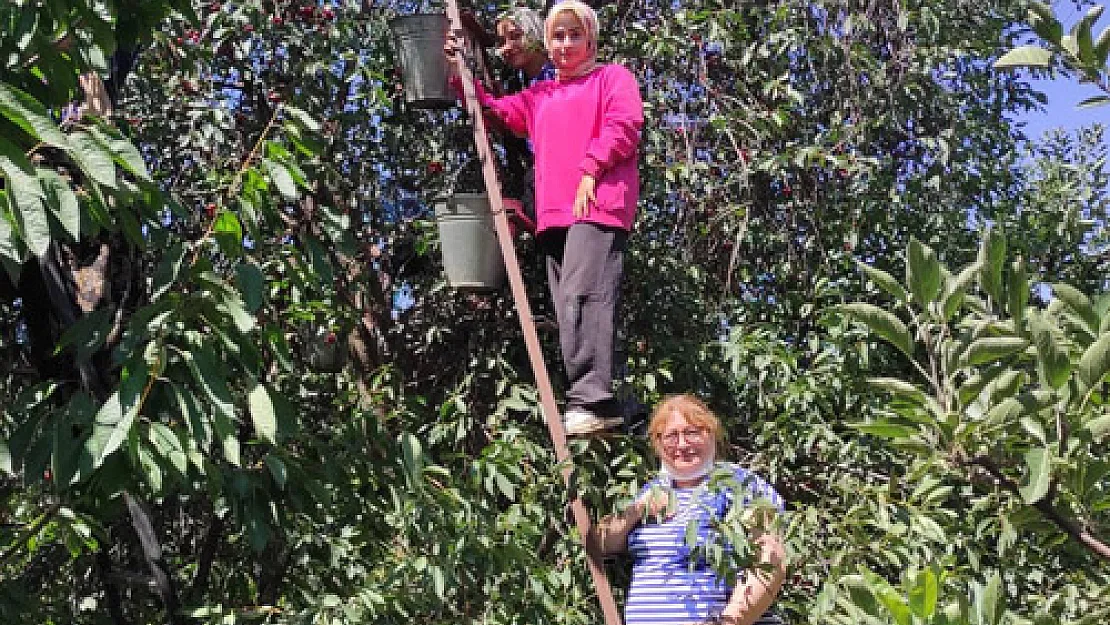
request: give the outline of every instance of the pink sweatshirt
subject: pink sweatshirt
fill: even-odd
[[[492,97],[479,86],[479,101],[510,130],[530,137],[535,157],[535,182],[538,232],[554,227],[568,227],[578,220],[630,230],[634,220],[639,191],[637,152],[643,120],[643,108],[638,85],[633,74],[623,66],[607,63],[584,76],[563,80],[541,81],[519,93],[499,98]],[[597,200],[585,218],[576,219],[573,214],[574,199],[581,178],[586,172],[596,179],[595,195]]]

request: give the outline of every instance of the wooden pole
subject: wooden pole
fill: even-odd
[[[557,458],[562,467],[563,480],[569,484],[572,469],[565,432],[544,359],[511,234],[484,119],[471,72],[464,61],[458,64],[463,91],[464,104],[473,125],[473,134],[494,219],[495,229],[506,268],[510,286],[520,322],[544,413]],[[603,568],[600,555],[587,546],[587,563],[603,613],[605,625],[621,625],[622,621],[612,594],[612,590]],[[589,515],[580,497],[575,497],[570,504],[575,523],[584,542],[590,527]],[[452,32],[458,37],[465,36],[456,0],[447,0],[447,12]]]

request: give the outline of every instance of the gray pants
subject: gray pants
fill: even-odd
[[[540,249],[544,257],[558,324],[563,361],[568,378],[567,409],[578,408],[590,409],[604,416],[618,416],[612,385],[616,317],[623,266],[623,254],[627,244],[628,232],[618,228],[579,222],[566,229],[547,229],[539,238]]]

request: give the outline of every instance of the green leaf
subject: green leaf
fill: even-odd
[[[14,144],[0,136],[0,173],[5,176],[9,195],[12,199],[16,210],[16,220],[20,229],[19,234],[33,254],[40,257],[46,253],[51,240],[48,217],[43,202],[43,189],[30,162]]]
[[[1081,109],[1092,108],[1105,105],[1110,104],[1110,96],[1104,95],[1096,95],[1083,100],[1076,105],[1076,108]]]
[[[1029,324],[1038,357],[1038,370],[1041,375],[1043,383],[1054,389],[1060,388],[1067,380],[1070,375],[1072,366],[1066,350],[1058,341],[1053,326],[1039,315],[1030,319]]]
[[[13,462],[11,453],[6,440],[0,437],[0,473],[4,473],[9,475],[13,473]]]
[[[1030,343],[1021,337],[985,337],[976,340],[969,346],[965,354],[965,359],[968,365],[980,365],[990,363],[1004,358],[1025,349]]]
[[[1063,26],[1056,18],[1051,7],[1046,4],[1038,2],[1033,2],[1028,13],[1027,20],[1032,28],[1045,42],[1058,45],[1060,40],[1063,35]]]
[[[277,424],[273,405],[266,387],[259,381],[252,389],[249,394],[250,413],[255,431],[261,439],[271,444],[276,444]]]
[[[923,309],[927,309],[928,305],[933,302],[939,293],[942,285],[942,272],[935,251],[915,238],[911,238],[908,248],[907,276],[906,280],[916,301]]]
[[[944,294],[942,300],[942,313],[945,320],[951,319],[962,305],[968,287],[978,273],[978,264],[974,263],[966,267],[956,276],[946,276]]]
[[[916,399],[922,398],[924,394],[920,389],[911,383],[900,379],[887,377],[874,377],[867,380],[868,384],[880,390]]]
[[[838,306],[837,309],[843,314],[856,319],[866,325],[870,330],[897,347],[908,356],[912,355],[914,345],[912,336],[904,323],[897,316],[874,305],[866,303],[851,303]]]
[[[984,585],[976,584],[974,590],[974,624],[979,625],[998,625],[1003,619],[1005,612],[1005,598],[1002,592],[1002,583],[1000,575],[995,571]]]
[[[141,180],[152,181],[152,179],[145,162],[137,148],[127,139],[120,135],[113,128],[111,136],[98,127],[92,129],[91,133],[101,145],[123,169]]]
[[[77,131],[70,136],[70,155],[86,175],[93,180],[106,187],[113,189],[117,187],[116,171],[113,157],[101,143],[90,133],[83,131]]]
[[[288,471],[285,462],[279,457],[271,453],[266,456],[264,460],[275,482],[279,489],[284,489],[287,481]]]
[[[0,259],[5,261],[5,268],[13,268],[18,272],[14,275],[9,271],[9,276],[14,284],[19,282],[18,271],[23,261],[24,249],[17,237],[10,220],[14,218],[9,208],[9,196],[5,190],[0,189]]]
[[[1027,504],[1031,505],[1042,499],[1047,493],[1051,484],[1053,454],[1050,448],[1046,447],[1031,448],[1025,455],[1024,459],[1027,469],[1027,474],[1025,482],[1019,489],[1022,498]]]
[[[926,622],[930,620],[935,612],[939,593],[938,577],[933,567],[929,567],[917,573],[908,594],[909,606],[912,612]]]
[[[1087,348],[1077,365],[1080,378],[1088,387],[1092,387],[1103,379],[1110,370],[1110,334],[1104,334]]]
[[[222,299],[219,305],[219,309],[228,315],[236,327],[238,331],[245,334],[253,330],[256,324],[256,319],[248,313],[237,291],[228,290],[228,291],[221,293]]]
[[[1067,305],[1070,309],[1077,313],[1086,326],[1089,333],[1094,336],[1098,335],[1101,321],[1088,298],[1076,288],[1067,284],[1059,283],[1052,285],[1054,295]]]
[[[1098,66],[1105,66],[1110,58],[1110,26],[1106,26],[1094,42],[1094,64]],[[1108,100],[1110,99],[1102,96]]]
[[[79,204],[76,195],[63,178],[54,170],[42,168],[38,168],[37,173],[39,181],[42,187],[46,203],[64,229],[75,241],[81,238],[81,216]]]
[[[995,69],[1001,70],[1023,68],[1050,68],[1054,54],[1051,50],[1031,45],[1025,45],[1011,50],[995,61],[993,65]]]
[[[169,463],[180,476],[185,476],[188,469],[188,459],[180,440],[175,432],[167,426],[161,423],[152,423],[150,429],[150,441],[162,457],[166,459]]]
[[[65,149],[68,144],[66,135],[58,129],[56,122],[52,119],[46,108],[34,97],[8,84],[0,82],[0,115],[6,117],[35,139],[56,147]]]
[[[868,569],[861,567],[860,572],[867,583],[867,587],[871,594],[875,597],[891,616],[896,625],[912,625],[912,616],[908,605],[899,594],[887,581]]]
[[[1095,441],[1100,441],[1110,430],[1110,414],[1106,414],[1094,418],[1088,421],[1083,425],[1083,429],[1089,432]]]
[[[1096,58],[1091,28],[1101,15],[1104,7],[1096,5],[1089,8],[1087,13],[1071,28],[1071,34],[1076,39],[1078,51],[1077,57],[1081,63],[1091,69],[1099,71],[1101,63],[1096,64]]]
[[[984,291],[996,302],[1001,302],[1003,294],[1002,272],[1004,264],[1006,249],[1006,241],[1004,236],[996,227],[989,227],[984,230],[978,254],[978,262],[980,273],[980,284]]]
[[[900,283],[888,273],[880,269],[871,266],[857,260],[856,263],[858,268],[865,273],[867,277],[884,291],[892,296],[900,302],[905,302],[908,298],[907,292]]]
[[[86,444],[92,465],[82,467],[82,475],[87,476],[92,470],[102,466],[105,460],[120,447],[130,434],[135,419],[139,412],[147,380],[148,370],[145,360],[140,356],[135,356],[124,369],[120,386],[99,409],[94,420],[93,432]]]
[[[213,224],[213,231],[219,247],[223,253],[232,258],[237,258],[243,254],[243,229],[239,219],[235,214],[227,211],[221,211]]]
[[[217,366],[215,357],[210,347],[205,347],[201,349],[186,353],[186,362],[196,381],[215,410],[217,415],[221,416],[228,421],[235,421],[234,405],[226,381],[220,372],[220,368]]]
[[[264,275],[258,265],[250,261],[242,261],[236,267],[236,284],[248,312],[255,313],[259,310],[265,299],[265,294],[266,283]]]
[[[318,132],[320,129],[320,124],[307,113],[301,109],[288,105],[283,106],[283,111],[290,115],[290,117],[296,120],[308,130],[312,132]]]
[[[411,484],[416,485],[422,483],[423,457],[423,453],[420,441],[410,433],[406,432],[401,435],[400,443],[402,447],[404,467]]]
[[[181,241],[175,241],[166,252],[159,263],[153,279],[151,300],[157,300],[175,285],[180,275],[185,256],[185,249]]]
[[[263,159],[263,166],[265,170],[283,198],[288,201],[295,201],[298,197],[296,185],[289,171],[284,165],[268,159]]]
[[[1014,322],[1015,327],[1021,332],[1022,325],[1030,293],[1030,288],[1027,277],[1024,260],[1019,256],[1013,261],[1007,282],[1008,311]]]
[[[861,423],[849,424],[849,427],[863,433],[894,440],[907,439],[917,434],[919,430],[916,427],[882,421],[867,423]]]

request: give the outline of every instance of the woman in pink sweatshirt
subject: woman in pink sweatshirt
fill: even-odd
[[[531,139],[535,156],[535,178],[538,242],[545,261],[559,326],[562,355],[569,381],[564,419],[568,436],[582,435],[619,426],[623,421],[612,387],[616,316],[627,236],[633,224],[639,193],[637,153],[644,110],[635,76],[621,65],[597,63],[598,21],[594,10],[578,0],[567,0],[553,6],[545,22],[545,43],[556,70],[556,80],[538,82],[520,93],[494,99],[478,85],[479,102],[511,131]],[[446,50],[454,61],[459,58],[449,40]]]

